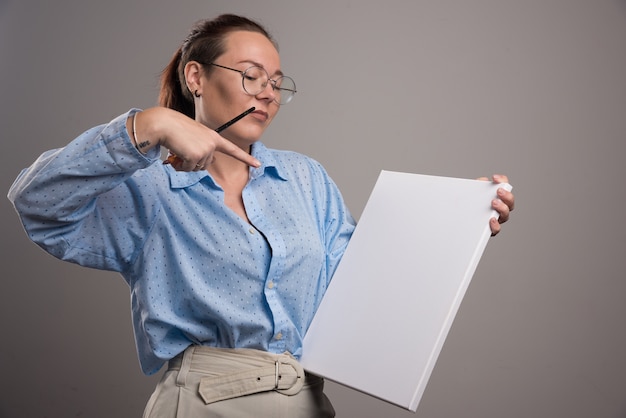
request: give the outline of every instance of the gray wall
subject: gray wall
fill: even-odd
[[[339,184],[354,214],[359,216],[380,169],[469,178],[500,172],[509,174],[518,198],[517,210],[502,234],[490,242],[450,333],[416,415],[329,382],[328,390],[340,417],[626,417],[626,223],[623,218],[626,141],[626,2],[622,0],[560,0],[392,1],[317,0],[313,2],[233,0],[124,1],[44,0],[0,0],[0,133],[2,140],[1,189],[6,191],[20,170],[46,149],[61,146],[88,127],[106,121],[134,106],[149,107],[156,101],[157,75],[194,21],[224,12],[242,13],[263,21],[280,41],[283,69],[296,78],[300,94],[281,113],[263,140],[272,147],[298,150],[320,160]],[[89,270],[57,261],[28,241],[7,199],[1,202],[2,276],[0,295],[0,417],[138,417],[158,377],[144,377],[139,371],[130,324],[128,288],[117,274]],[[364,344],[379,344],[382,353],[393,354],[393,337],[374,329]]]

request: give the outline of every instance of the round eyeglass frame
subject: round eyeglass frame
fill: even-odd
[[[275,99],[273,101],[280,105],[284,105],[290,102],[294,97],[297,91],[295,82],[292,77],[281,75],[275,80],[270,78],[268,73],[264,68],[257,65],[253,65],[249,67],[244,71],[229,67],[214,63],[207,63],[210,65],[240,73],[242,77],[242,86],[245,92],[250,95],[255,96],[262,92],[266,87],[269,82],[274,91],[279,90],[281,100],[279,101]],[[246,87],[246,73],[252,69],[258,69],[263,71],[266,75],[267,81],[263,83],[259,91],[255,92],[248,91]],[[289,80],[293,85],[293,89],[289,88],[277,87],[277,84],[282,80]],[[288,92],[286,99],[282,101],[284,91]]]

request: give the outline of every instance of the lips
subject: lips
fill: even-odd
[[[259,120],[263,122],[267,121],[267,120],[269,116],[267,112],[260,110],[256,110],[250,114],[252,115],[252,116]]]

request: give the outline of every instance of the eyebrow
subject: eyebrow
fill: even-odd
[[[261,63],[251,60],[243,60],[238,63],[248,63],[265,69],[265,68]],[[271,75],[274,76],[284,76],[284,74],[281,70],[277,70]]]

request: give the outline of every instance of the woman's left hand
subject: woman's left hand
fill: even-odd
[[[501,224],[508,221],[510,217],[510,212],[514,209],[515,201],[513,193],[503,188],[498,188],[497,193],[497,198],[492,201],[492,208],[496,210],[499,214],[499,218],[497,220],[495,217],[490,219],[490,228],[493,236],[497,235],[501,229]],[[509,181],[507,175],[494,175],[492,181],[495,183],[508,183]],[[489,179],[485,177],[478,179],[481,180],[489,181]]]

